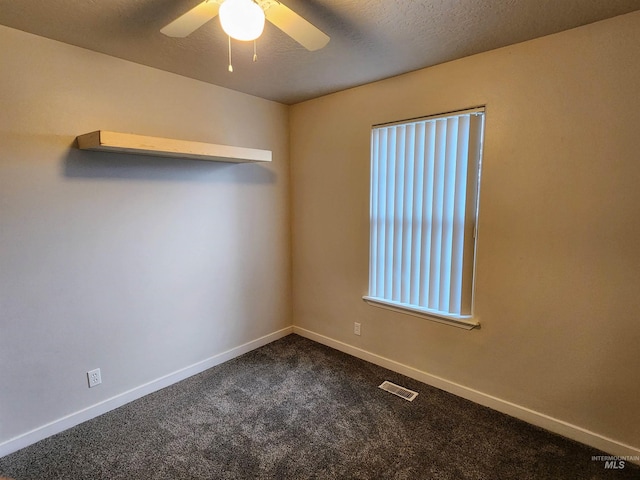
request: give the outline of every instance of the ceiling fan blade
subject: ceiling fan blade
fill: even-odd
[[[316,27],[280,2],[274,1],[265,11],[266,19],[295,40],[307,49],[313,51],[323,48],[329,42],[330,38],[324,33]]]
[[[218,15],[220,4],[217,0],[206,0],[173,21],[160,30],[162,33],[170,37],[185,37],[192,33],[214,17]]]

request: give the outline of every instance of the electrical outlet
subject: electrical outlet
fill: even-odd
[[[354,334],[359,336],[360,334],[361,336],[361,324],[357,322],[354,322]]]
[[[88,385],[90,389],[91,388],[101,384],[101,372],[99,368],[87,372],[88,381]]]

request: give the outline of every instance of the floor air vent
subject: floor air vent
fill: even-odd
[[[418,393],[405,388],[395,384],[388,381],[385,381],[378,387],[386,391],[405,399],[405,400],[412,401],[417,397]]]

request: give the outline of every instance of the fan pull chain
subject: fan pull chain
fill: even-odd
[[[231,49],[231,36],[228,36],[228,47],[229,61],[228,70],[229,72],[233,72],[232,60]]]
[[[257,56],[257,40],[258,39],[254,40],[254,49],[253,62],[256,62],[258,57]]]

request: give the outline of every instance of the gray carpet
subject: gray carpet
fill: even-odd
[[[86,479],[342,479],[571,479],[640,478],[640,468],[627,462],[623,470],[604,470],[604,463],[590,458],[603,453],[295,335],[289,336],[0,459],[0,473],[21,480]],[[377,388],[386,379],[420,393],[412,403]]]

